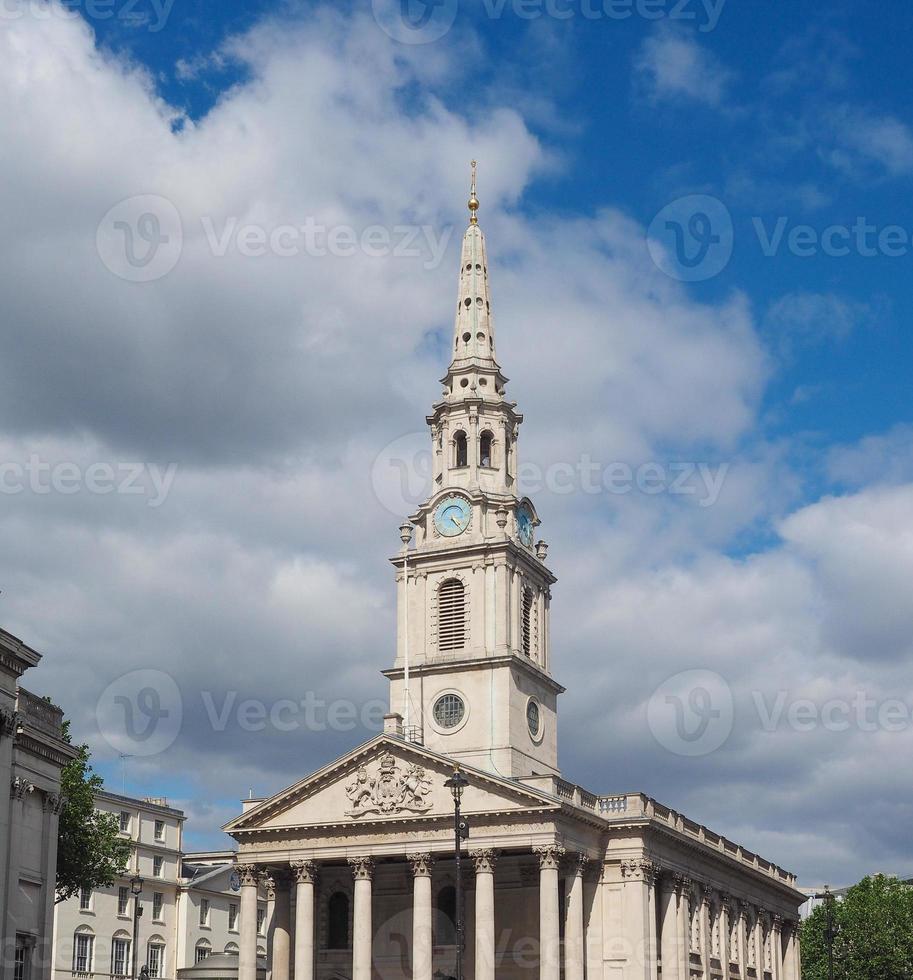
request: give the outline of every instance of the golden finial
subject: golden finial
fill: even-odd
[[[476,160],[471,160],[471,186],[470,197],[468,202],[468,206],[470,213],[470,224],[477,224],[477,211],[479,207],[479,202],[476,195]]]

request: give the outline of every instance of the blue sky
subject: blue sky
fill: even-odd
[[[909,10],[901,4],[724,3],[450,0],[321,5],[133,0],[77,5],[78,18],[40,0],[8,0],[0,25],[1,132],[18,153],[0,156],[0,199],[10,227],[0,264],[0,442],[5,500],[0,521],[0,624],[46,654],[30,685],[62,703],[114,789],[121,789],[120,751],[129,751],[127,791],[168,796],[188,810],[192,844],[225,846],[217,831],[249,789],[269,793],[370,736],[372,725],[243,728],[233,707],[248,698],[270,707],[293,692],[372,707],[387,694],[379,672],[393,657],[393,585],[387,564],[402,515],[420,496],[424,418],[446,364],[470,159],[477,157],[500,359],[525,419],[521,446],[558,581],[554,594],[555,673],[565,685],[561,757],[566,776],[602,793],[641,789],[818,883],[845,883],[873,869],[913,873],[905,839],[913,793],[895,782],[913,739],[913,621],[907,589],[913,566],[913,404],[910,399],[913,130]],[[690,670],[721,680],[736,709],[722,745],[697,756],[677,752],[649,714],[664,684]],[[301,226],[413,229],[418,250],[245,254],[232,229]],[[111,731],[113,695],[137,696],[144,676],[176,726],[169,741],[134,744]],[[659,492],[556,487],[555,465],[659,466],[666,482]],[[824,723],[829,704],[849,715],[857,697],[908,705],[909,724]],[[124,259],[125,226],[140,249],[150,233],[172,236],[147,267]],[[74,490],[28,482],[30,459],[54,471],[75,466]],[[116,470],[118,492],[92,489],[92,465]],[[401,462],[417,482],[401,502],[390,467]],[[788,716],[788,706],[810,703],[820,721],[808,728]],[[688,494],[670,490],[675,467],[687,468]],[[781,693],[787,712],[772,727],[764,721]],[[133,466],[140,492],[124,488]]]

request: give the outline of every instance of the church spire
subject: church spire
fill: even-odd
[[[496,397],[502,394],[504,380],[496,361],[485,239],[477,218],[479,203],[476,192],[476,162],[472,161],[471,189],[468,204],[470,220],[462,241],[457,311],[455,317],[452,360],[446,381],[452,396],[458,398],[485,395]]]

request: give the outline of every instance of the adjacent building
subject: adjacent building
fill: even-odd
[[[804,900],[792,874],[642,793],[607,787],[597,792],[574,784],[561,773],[558,746],[560,645],[551,644],[550,609],[555,584],[534,503],[517,492],[521,415],[506,393],[507,380],[496,358],[488,263],[473,180],[469,224],[462,245],[451,357],[440,397],[427,417],[433,462],[433,493],[399,528],[402,547],[392,559],[398,599],[397,659],[387,671],[391,707],[383,733],[264,801],[249,801],[225,829],[237,840],[241,896],[239,980],[256,980],[258,891],[268,879],[276,891],[268,954],[272,980],[428,980],[455,975],[457,954],[453,778],[457,766],[467,783],[460,800],[470,828],[463,858],[466,924],[463,970],[466,980],[716,980],[799,980],[798,907]]]
[[[109,980],[133,976],[134,916],[137,909],[136,976],[145,965],[151,980],[174,980],[180,970],[194,965],[213,953],[238,952],[240,898],[232,851],[185,853],[183,849],[184,812],[168,805],[166,799],[138,799],[109,792],[96,794],[96,808],[116,816],[122,836],[133,844],[128,868],[111,887],[85,891],[56,907],[54,942],[54,980],[72,980],[73,976]],[[266,953],[267,900],[264,886],[257,926],[261,952]]]
[[[20,687],[19,680],[25,671],[37,665],[42,656],[15,637],[0,628],[0,776],[9,790],[0,794],[0,922],[2,926],[3,951],[0,960],[0,980],[49,980],[51,972],[50,944],[55,896],[58,827],[61,804],[61,770],[77,753],[63,738],[63,712],[50,702]]]

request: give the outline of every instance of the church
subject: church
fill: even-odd
[[[399,529],[402,547],[394,559],[398,621],[395,663],[387,670],[391,705],[383,733],[268,799],[245,801],[242,813],[223,828],[237,841],[241,904],[239,980],[257,980],[257,893],[266,880],[273,909],[267,951],[272,980],[685,980],[799,980],[798,907],[805,900],[792,874],[643,794],[582,788],[562,778],[558,753],[558,697],[564,690],[553,673],[549,619],[554,584],[534,502],[517,494],[518,438],[523,417],[506,394],[507,379],[497,361],[485,239],[479,225],[474,166],[468,225],[462,244],[452,354],[441,397],[427,417],[434,461],[432,494]],[[466,826],[454,831],[456,797]]]

